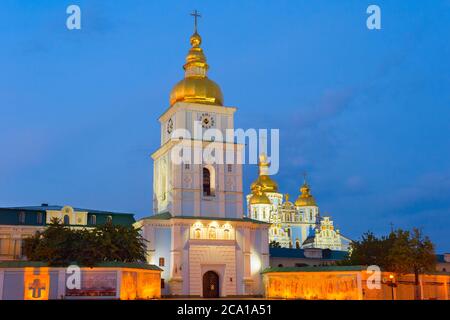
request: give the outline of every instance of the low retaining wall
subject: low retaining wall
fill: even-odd
[[[366,267],[354,266],[351,267],[316,267],[294,268],[273,268],[264,271],[263,276],[266,297],[277,299],[309,299],[332,300],[413,300],[415,295],[414,275],[395,275],[394,280],[395,286],[389,286],[390,273],[382,272],[377,282],[378,288],[369,288],[374,274],[367,272]],[[428,300],[449,300],[450,274],[439,273],[441,274],[428,274],[420,276],[421,299]]]
[[[80,267],[80,286],[73,288],[73,270],[65,268],[49,267],[42,263],[32,262],[2,262],[0,266],[0,300],[38,300],[61,299],[121,299],[125,300],[142,299],[152,299],[161,297],[161,269],[153,265],[137,264],[125,264],[115,263],[105,264],[92,268]]]

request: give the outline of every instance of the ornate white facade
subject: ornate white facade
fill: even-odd
[[[269,241],[274,245],[278,245],[284,248],[316,248],[338,250],[347,250],[351,240],[341,235],[339,231],[334,229],[333,222],[330,217],[320,217],[319,208],[310,192],[310,188],[305,179],[300,191],[301,193],[293,204],[289,199],[289,195],[284,195],[278,192],[278,185],[268,174],[269,163],[265,154],[261,154],[259,164],[259,175],[257,179],[251,186],[252,192],[247,195],[247,214],[250,218],[270,223],[269,236]]]

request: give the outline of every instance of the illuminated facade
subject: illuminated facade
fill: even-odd
[[[367,272],[367,267],[361,266],[345,266],[339,267],[333,266],[331,267],[289,268],[273,268],[265,271],[263,275],[265,288],[265,294],[267,298],[278,299],[337,300],[414,300],[415,282],[413,274],[398,275],[382,271],[379,278],[374,277],[372,272]],[[419,279],[419,284],[421,288],[421,300],[449,300],[450,274],[437,273],[435,274],[420,274]]]
[[[33,235],[38,231],[43,231],[48,224],[55,218],[66,225],[72,228],[80,228],[85,227],[90,228],[110,221],[114,224],[126,225],[131,226],[135,221],[133,214],[75,208],[70,206],[62,206],[43,204],[39,206],[33,206],[0,208],[0,261],[17,260],[23,259],[22,250],[22,240]]]
[[[224,138],[226,130],[234,128],[234,114],[237,108],[224,106],[223,96],[219,86],[207,77],[208,64],[202,49],[200,36],[196,30],[190,39],[191,46],[184,66],[185,76],[173,89],[170,96],[170,105],[159,119],[161,130],[161,144],[159,149],[151,155],[154,161],[153,202],[153,215],[138,221],[135,226],[141,227],[144,238],[148,240],[147,249],[149,263],[159,265],[163,270],[163,295],[214,297],[226,296],[263,295],[263,290],[260,272],[269,266],[268,243],[268,223],[243,217],[242,166],[239,161],[244,145],[226,141],[217,137],[214,140],[208,137],[208,129],[218,129]],[[203,157],[208,151],[213,147],[215,157],[218,153],[233,154],[233,161],[223,164],[218,161],[207,162]],[[205,161],[194,161],[196,156]]]
[[[161,298],[161,279],[160,274],[162,270],[155,266],[144,264],[110,263],[100,264],[95,268],[79,268],[79,282],[75,288],[68,288],[68,283],[75,285],[72,272],[68,272],[66,268],[58,267],[48,267],[44,262],[10,261],[0,263],[0,300],[44,300],[67,299],[117,299],[128,300]]]
[[[305,179],[304,183],[300,189],[301,194],[297,198],[294,203],[289,200],[289,195],[283,196],[278,190],[278,184],[268,175],[268,168],[270,164],[265,153],[259,157],[259,174],[257,179],[251,185],[251,193],[247,195],[247,216],[254,219],[270,223],[269,236],[269,241],[278,243],[282,248],[315,248],[347,251],[351,240],[342,235],[339,230],[335,230],[332,219],[327,216],[321,217],[318,206],[310,191],[310,188]]]

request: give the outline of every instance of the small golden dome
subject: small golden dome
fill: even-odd
[[[270,199],[268,198],[262,190],[261,186],[257,185],[253,191],[253,193],[249,201],[250,205],[263,204],[267,205],[271,205]]]
[[[262,153],[259,158],[259,175],[257,179],[251,184],[251,187],[252,193],[257,185],[261,186],[262,190],[262,192],[278,192],[278,184],[273,180],[272,180],[268,174],[268,168],[270,164],[268,160],[266,154]]]
[[[307,185],[306,180],[300,189],[301,193],[295,202],[295,206],[315,206],[317,205],[315,200],[313,196],[311,195],[309,186]]]
[[[285,202],[283,204],[283,208],[293,208],[294,206],[294,204],[290,201],[289,200],[290,197],[289,194],[285,194]]]
[[[186,58],[186,62],[183,67],[185,71],[185,78],[177,83],[173,88],[170,95],[170,106],[178,102],[188,102],[223,106],[223,95],[219,86],[207,77],[207,71],[209,68],[203,51],[200,46],[202,41],[201,36],[195,31],[190,39],[191,47]]]

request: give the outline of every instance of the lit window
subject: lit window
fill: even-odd
[[[196,239],[200,239],[201,237],[201,231],[198,227],[198,229],[195,229],[194,234],[194,238]]]
[[[212,239],[216,239],[216,231],[215,227],[211,227],[209,231],[209,238]]]
[[[164,267],[165,263],[165,259],[162,257],[160,257],[159,260],[159,265],[160,267]]]
[[[106,222],[108,223],[112,223],[112,216],[110,215],[108,216],[107,217]]]
[[[224,238],[225,240],[229,240],[230,238],[230,232],[227,228],[225,231],[224,229]]]

